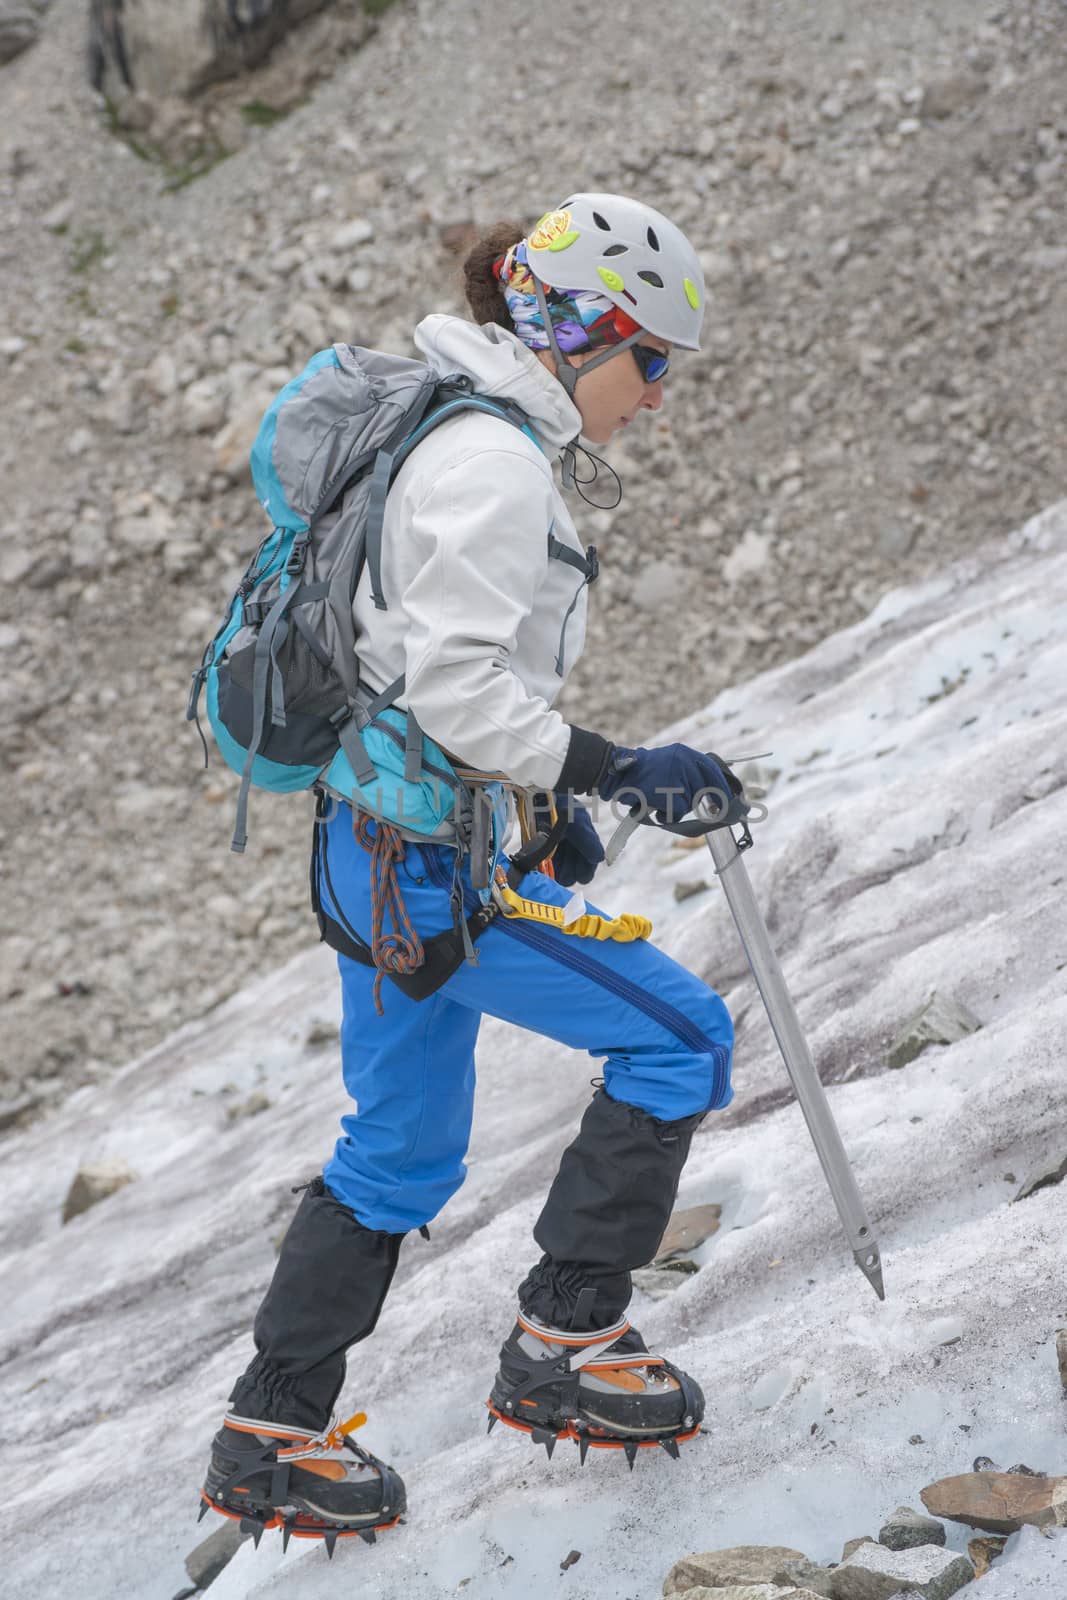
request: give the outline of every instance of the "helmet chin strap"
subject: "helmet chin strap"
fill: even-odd
[[[645,330],[641,329],[618,343],[607,347],[579,367],[570,362],[558,344],[543,285],[535,276],[534,281],[537,300],[554,360],[556,375],[571,400],[575,404],[575,392],[578,380],[583,375],[638,343]],[[575,449],[579,435],[565,448],[562,458],[562,480],[565,490],[577,487],[574,469]]]

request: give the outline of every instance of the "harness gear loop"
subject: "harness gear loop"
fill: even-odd
[[[387,973],[411,974],[421,967],[425,959],[423,945],[409,918],[397,878],[396,865],[406,857],[405,841],[397,828],[383,821],[377,821],[375,834],[371,832],[372,817],[353,811],[354,834],[371,856],[370,874],[372,909],[371,932],[371,953],[376,972],[373,994],[377,1013],[384,1014],[381,992],[382,980]],[[393,931],[384,932],[384,919],[387,910],[390,916]]]
[[[586,912],[568,924],[564,921],[566,908],[542,903],[522,897],[509,887],[504,869],[498,866],[492,895],[504,917],[519,918],[555,928],[565,934],[605,941],[630,942],[648,938],[653,930],[651,920],[636,913],[624,913],[612,919]]]

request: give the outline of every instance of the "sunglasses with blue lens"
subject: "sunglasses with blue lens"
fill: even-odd
[[[665,377],[669,369],[669,357],[653,347],[635,343],[630,349],[640,371],[643,381],[648,385]]]

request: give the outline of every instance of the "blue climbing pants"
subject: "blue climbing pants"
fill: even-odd
[[[366,1228],[399,1234],[432,1220],[463,1183],[475,1088],[475,1046],[482,1014],[501,1018],[598,1058],[609,1099],[669,1123],[729,1104],[733,1029],[724,1001],[709,987],[649,942],[596,941],[499,915],[477,940],[478,965],[464,963],[433,996],[416,1003],[386,978],[381,987],[384,1016],[374,1008],[374,970],[339,954],[343,999],[341,1042],[345,1086],[358,1108],[341,1119],[344,1132],[322,1174],[329,1189]],[[353,834],[351,810],[340,804],[324,828],[317,889],[324,912],[371,942],[370,855]],[[408,844],[396,874],[412,924],[424,939],[453,926],[449,894],[455,852],[442,846]],[[566,904],[572,891],[533,871],[520,884],[523,897],[556,905]]]

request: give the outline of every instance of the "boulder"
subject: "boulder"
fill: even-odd
[[[969,107],[982,97],[987,87],[986,81],[977,74],[957,73],[932,81],[924,87],[919,106],[920,118],[941,120]]]
[[[660,1261],[648,1267],[635,1269],[631,1275],[635,1286],[654,1299],[665,1298],[681,1286],[687,1277],[699,1271],[698,1264],[682,1257],[666,1261]]]
[[[901,1550],[926,1545],[944,1546],[946,1539],[945,1527],[935,1519],[924,1516],[909,1507],[898,1507],[879,1531],[878,1541],[881,1545],[892,1550]]]
[[[943,997],[935,992],[921,1009],[905,1025],[888,1051],[887,1064],[892,1069],[901,1068],[919,1056],[929,1045],[954,1043],[981,1028],[981,1021],[963,1004],[948,997]]]
[[[685,1600],[820,1600],[820,1596],[810,1590],[762,1583],[754,1585],[744,1584],[713,1588],[701,1585],[685,1592]]]
[[[122,1158],[110,1158],[87,1164],[80,1168],[73,1179],[62,1208],[62,1222],[65,1224],[138,1178],[138,1174],[133,1171]]]
[[[696,1248],[719,1230],[722,1208],[718,1203],[708,1203],[673,1212],[669,1221],[656,1256],[656,1261],[663,1261],[675,1255],[686,1253]]]
[[[40,32],[40,18],[28,5],[6,0],[0,0],[0,65],[13,59],[36,42]]]
[[[974,1569],[966,1556],[930,1545],[897,1551],[887,1549],[879,1544],[864,1544],[833,1572],[831,1587],[832,1600],[892,1600],[900,1593],[922,1596],[924,1600],[946,1600],[974,1579]]]
[[[241,1530],[237,1522],[229,1519],[185,1557],[186,1572],[198,1591],[205,1591],[222,1572],[236,1553],[241,1544],[249,1535]]]
[[[1041,1528],[1067,1525],[1067,1477],[981,1471],[938,1480],[921,1491],[920,1496],[927,1510],[936,1516],[994,1533],[1011,1534],[1027,1524]]]
[[[787,1547],[740,1546],[693,1554],[675,1563],[664,1581],[663,1594],[668,1597],[704,1587],[720,1591],[728,1586],[763,1585],[777,1587],[776,1578],[787,1561],[805,1561],[803,1553]]]
[[[973,1539],[968,1542],[968,1554],[975,1568],[976,1579],[984,1576],[994,1561],[1002,1554],[1007,1541],[1007,1536],[990,1535],[985,1537]]]
[[[327,8],[332,0],[258,0],[253,4],[219,0],[90,0],[89,65],[92,87],[116,99],[133,90],[157,99],[166,95],[190,96],[209,84],[245,72],[263,63],[278,43],[310,15]]]
[[[1023,1183],[1013,1198],[1013,1203],[1028,1197],[1042,1188],[1059,1184],[1067,1175],[1067,1154],[1060,1159],[1044,1163],[1033,1170]]]

